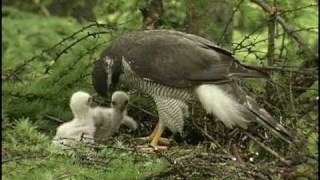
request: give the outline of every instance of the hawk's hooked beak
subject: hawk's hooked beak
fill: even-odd
[[[95,61],[93,69],[92,78],[92,83],[97,93],[101,96],[106,97],[111,96],[114,90],[115,91],[119,81],[120,75],[122,73],[121,66],[121,61],[115,61],[108,57]]]

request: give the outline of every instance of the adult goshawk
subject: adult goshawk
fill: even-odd
[[[217,46],[216,44],[208,40],[198,36],[181,32],[168,30],[147,30],[149,31],[134,32],[123,36],[114,41],[102,54],[99,60],[95,62],[92,77],[93,85],[98,94],[106,96],[107,92],[112,92],[120,82],[125,84],[132,89],[137,89],[151,96],[154,100],[156,104],[159,116],[159,120],[152,134],[146,138],[151,140],[151,146],[156,149],[164,149],[167,147],[158,145],[159,142],[166,143],[166,139],[160,137],[166,127],[175,132],[182,132],[184,123],[183,119],[187,112],[187,102],[198,99],[207,113],[212,113],[228,127],[231,128],[236,125],[246,128],[249,122],[258,122],[269,129],[281,138],[286,141],[291,137],[290,133],[271,116],[266,110],[262,108],[238,86],[237,81],[242,78],[246,78],[269,77],[266,73],[251,67],[241,64],[234,58],[230,52]]]

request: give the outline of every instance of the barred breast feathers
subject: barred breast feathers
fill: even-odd
[[[128,62],[122,58],[123,70],[124,70],[121,78],[122,80],[121,81],[133,88],[139,89],[153,97],[154,95],[158,96],[169,97],[175,99],[182,100],[184,101],[189,100],[192,98],[192,94],[190,90],[191,89],[186,89],[180,88],[170,87],[156,82],[150,79],[146,78],[139,77],[136,73],[132,71]]]

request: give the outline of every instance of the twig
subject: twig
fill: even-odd
[[[229,20],[228,21],[225,27],[224,26],[224,30],[223,30],[219,40],[217,44],[219,45],[221,44],[226,32],[227,32],[228,29],[230,24],[231,24],[231,23],[233,19],[234,15],[239,8],[242,3],[244,0],[239,0],[238,4],[236,6],[233,10]]]
[[[254,177],[256,177],[263,180],[269,180],[269,178],[264,176],[263,174],[251,171],[245,171],[245,173],[249,174]]]
[[[293,84],[292,81],[292,72],[290,72],[289,75],[289,97],[291,104],[292,107],[294,112],[296,112],[296,110],[294,98],[292,84]]]
[[[167,170],[163,171],[158,174],[154,175],[151,175],[145,178],[145,180],[152,180],[156,178],[163,178],[168,176],[175,171],[175,168],[173,167],[168,168]]]
[[[279,14],[275,14],[275,18],[281,25],[286,32],[296,40],[303,50],[307,56],[311,57],[312,60],[317,59],[318,59],[318,55],[313,52],[307,43],[299,34],[294,31],[294,27],[290,24],[286,22],[284,18],[282,18]],[[264,11],[270,14],[274,14],[275,7],[272,7],[262,0],[250,0],[260,6]]]
[[[268,38],[257,41],[254,42],[244,46],[242,44],[248,39],[256,32],[261,28],[264,26],[261,26],[259,27],[247,35],[238,43],[232,43],[237,46],[232,50],[235,52],[237,52],[241,49],[248,48],[249,46],[249,48],[260,43],[264,42],[268,40]],[[309,27],[307,28],[303,28],[294,30],[291,32],[293,32],[310,31],[316,29],[318,29],[318,27]],[[275,38],[277,38],[281,36],[284,36],[288,33],[280,33],[275,36]],[[268,22],[272,19],[270,19],[266,22]]]
[[[137,109],[153,117],[158,118],[158,116],[156,114],[142,108],[134,104],[130,103],[129,102],[129,106],[133,106],[132,107]]]
[[[290,165],[290,162],[284,158],[284,157],[280,155],[276,152],[267,146],[263,143],[258,140],[250,134],[249,133],[244,131],[243,133],[247,135],[248,137],[254,141],[263,148],[270,153],[276,157],[280,159],[280,161],[286,164],[286,165]]]
[[[95,38],[96,36],[100,34],[104,34],[111,33],[111,31],[101,31],[92,33],[88,32],[85,36],[83,36],[70,44],[61,51],[56,54],[56,56],[53,61],[55,62],[53,63],[56,63],[60,57],[61,56],[64,54],[66,54],[68,51],[70,49],[75,45],[83,40],[89,38],[87,37],[91,37],[91,36]],[[47,74],[49,72],[50,68],[52,65],[47,67],[44,73]]]
[[[183,170],[182,166],[175,161],[171,159],[167,156],[159,151],[156,151],[157,154],[161,157],[165,158],[173,167],[179,174],[183,179],[187,179],[187,176],[183,173],[182,169]],[[178,166],[180,167],[175,167]]]
[[[15,69],[10,71],[9,73],[4,76],[3,80],[8,80],[13,76],[16,74],[20,73],[26,65],[30,63],[43,56],[49,52],[53,49],[64,43],[66,41],[70,39],[72,39],[79,33],[84,31],[85,30],[94,26],[107,26],[105,25],[101,25],[96,23],[92,23],[71,34],[71,35],[65,38],[64,38],[59,42],[55,44],[49,48],[42,50],[39,54],[32,57],[26,60],[21,64],[17,66],[16,67]]]
[[[86,178],[84,179],[94,179],[94,178],[84,174],[80,172],[81,173],[77,172],[79,173],[70,173],[62,174],[55,178],[53,178],[57,180],[60,179],[73,179],[70,177],[82,176]]]
[[[40,99],[48,101],[56,100],[55,99],[48,96],[44,96],[42,95],[29,93],[27,94],[23,94],[16,92],[10,92],[2,91],[3,95],[7,95],[18,98],[23,98],[27,100],[32,101],[35,99]]]
[[[79,30],[76,31],[70,35],[64,38],[60,41],[52,46],[46,49],[44,49],[38,54],[24,61],[22,64],[18,65],[13,69],[9,70],[9,73],[5,74],[7,75],[2,76],[2,80],[10,80],[14,75],[19,73],[23,70],[25,66],[39,58],[44,56],[46,54],[50,55],[49,54],[50,51],[61,45],[66,41],[72,39],[74,39],[76,35],[82,32],[87,29],[91,28],[92,27],[102,27],[113,30],[119,30],[113,26],[106,24],[94,22],[83,27]],[[126,23],[120,23],[117,25],[121,25]],[[129,22],[128,20],[127,22]]]
[[[47,114],[44,116],[52,120],[56,121],[60,123],[64,123],[65,121],[62,120],[53,116]]]
[[[66,70],[59,74],[58,78],[56,80],[52,81],[56,83],[62,80],[62,78],[69,74],[71,70],[75,69],[76,65],[86,56],[90,54],[93,54],[94,50],[95,50],[106,42],[104,40],[104,42],[97,44],[91,48],[90,48],[85,52],[80,55],[76,58],[75,58],[74,62],[71,63],[71,65],[69,65],[68,70]]]
[[[76,35],[82,32],[87,29],[91,28],[92,27],[104,27],[110,29],[115,29],[107,24],[103,24],[95,22],[93,23],[89,24],[81,28],[80,30],[76,31],[70,35],[64,38],[59,42],[52,46],[50,49],[53,49],[62,44],[66,41],[72,39],[74,39]]]
[[[262,26],[260,26],[255,29],[250,33],[245,36],[239,43],[232,43],[237,45],[235,46],[237,47],[233,48],[233,53],[243,48],[243,45],[242,44],[254,34],[262,28],[265,26],[260,25]],[[250,44],[250,46],[254,45],[255,44]]]
[[[232,144],[231,149],[232,147],[233,154],[235,155],[236,159],[239,163],[243,163],[244,162],[239,152],[239,150],[237,146],[235,145],[237,144]]]
[[[276,25],[276,17],[277,11],[275,10],[271,15],[270,20],[268,24],[268,49],[267,56],[268,62],[267,60],[268,66],[273,66],[275,59],[275,43]],[[268,99],[271,99],[273,97],[270,95],[274,94],[272,92],[272,88],[269,83],[266,83],[266,94]],[[270,75],[272,78],[272,73]],[[275,0],[274,1],[273,1],[275,5]]]
[[[263,66],[265,67],[252,66],[252,67],[263,70],[272,71],[277,71],[290,73],[294,73],[308,75],[314,75],[316,76],[318,72],[318,67],[312,68],[299,69],[297,68],[290,68],[274,66]]]
[[[50,153],[46,153],[39,155],[39,154],[31,156],[19,156],[15,157],[2,160],[2,164],[7,163],[13,161],[23,160],[28,159],[33,159],[33,158],[35,159],[40,158],[44,158],[50,155],[48,154]]]
[[[312,7],[316,7],[319,5],[315,4],[310,4],[305,6],[304,6],[291,9],[285,10],[280,11],[279,14],[283,14],[292,12],[301,10]]]
[[[194,126],[206,137],[218,146],[224,153],[229,154],[223,147],[222,149],[222,146],[210,135],[202,129],[192,120],[192,122],[193,126]]]

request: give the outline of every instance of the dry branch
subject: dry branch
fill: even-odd
[[[297,33],[296,33],[294,28],[292,25],[285,21],[285,19],[278,14],[275,13],[276,9],[276,7],[273,7],[267,4],[265,1],[261,0],[250,0],[260,6],[264,11],[272,15],[273,14],[275,14],[275,17],[276,21],[280,23],[280,24],[286,32],[296,40],[296,41],[301,47],[307,56],[311,58],[311,60],[316,59],[318,59],[318,54],[315,54],[306,41]]]
[[[318,68],[317,67],[315,68],[308,68],[302,69],[294,68],[282,67],[272,66],[268,66],[260,67],[254,66],[255,68],[267,71],[276,71],[289,73],[293,73],[307,75],[312,75],[317,76],[318,72]]]
[[[276,152],[267,146],[263,143],[258,140],[250,134],[244,131],[244,132],[248,137],[254,141],[264,149],[276,157],[280,159],[279,160],[287,165],[291,164],[290,163],[289,161],[284,158],[284,157],[280,155]]]
[[[88,38],[89,37],[94,37],[94,39],[97,35],[102,34],[112,33],[111,32],[111,31],[101,31],[92,33],[88,32],[85,36],[83,36],[70,44],[61,51],[57,53],[55,58],[54,59],[54,63],[56,63],[60,57],[64,54],[68,53],[69,48],[70,49],[78,43]],[[48,66],[45,71],[45,74],[49,72],[51,66]]]
[[[243,2],[245,0],[239,0],[238,4],[236,6],[233,10],[229,20],[225,27],[224,28],[224,29],[220,38],[217,44],[219,45],[221,44],[226,33],[229,27],[233,20],[234,14],[235,16],[236,10],[237,12],[240,6]]]
[[[51,154],[48,152],[44,152],[44,153],[39,155],[39,154],[34,155],[18,156],[2,160],[2,164],[7,163],[14,161],[24,160],[29,159],[34,159],[45,158],[49,156]]]

